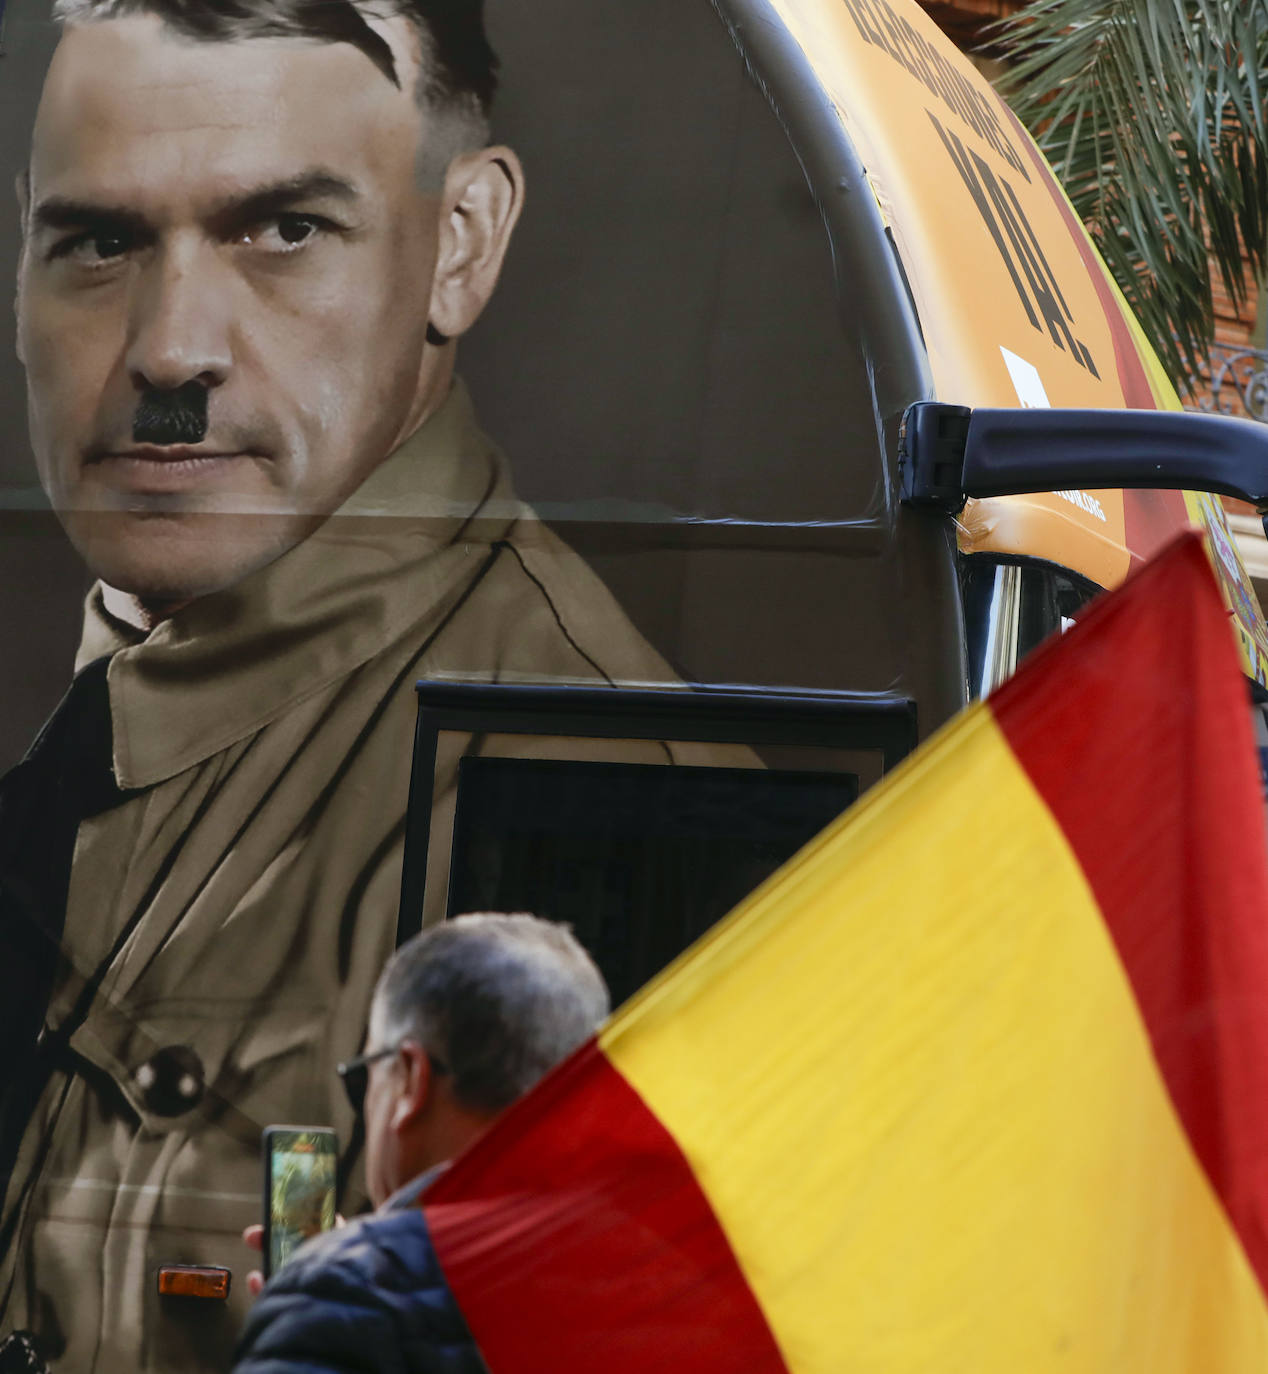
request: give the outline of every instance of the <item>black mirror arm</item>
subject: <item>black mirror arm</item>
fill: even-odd
[[[957,513],[967,499],[1033,492],[1119,488],[1178,489],[1218,493],[1251,502],[1268,521],[1268,425],[1227,416],[1170,411],[967,408],[923,401],[905,412],[898,440],[903,503]]]

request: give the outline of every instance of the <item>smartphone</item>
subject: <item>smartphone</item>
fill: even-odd
[[[270,1125],[262,1132],[262,1152],[264,1168],[263,1197],[263,1271],[266,1278],[275,1273],[305,1240],[333,1227],[336,1213],[337,1134],[326,1127]]]

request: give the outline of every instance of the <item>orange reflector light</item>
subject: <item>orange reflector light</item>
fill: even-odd
[[[161,1296],[226,1300],[229,1294],[231,1278],[230,1269],[216,1267],[168,1265],[161,1267],[158,1272],[158,1291]]]

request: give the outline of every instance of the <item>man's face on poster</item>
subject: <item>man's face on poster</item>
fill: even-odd
[[[353,45],[284,37],[202,42],[174,33],[153,15],[137,15],[69,26],[50,67],[33,139],[18,297],[18,344],[27,373],[31,437],[42,481],[79,552],[103,581],[146,602],[177,604],[232,583],[306,537],[425,416],[449,383],[447,349],[428,343],[428,323],[455,335],[468,325],[495,281],[500,248],[489,277],[488,242],[464,242],[463,191],[418,177],[429,115],[416,101],[418,38],[402,18],[376,23],[395,55],[401,85],[388,81]],[[518,210],[517,182],[499,208],[505,238]]]

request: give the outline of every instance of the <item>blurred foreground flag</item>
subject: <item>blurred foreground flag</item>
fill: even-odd
[[[615,1017],[599,1037],[519,1105],[427,1194],[425,1208],[445,1273],[493,1374],[849,1374],[853,1372],[1268,1371],[1268,858],[1247,698],[1224,608],[1196,536],[1183,539],[1036,656],[990,702],[975,705],[803,852]]]

